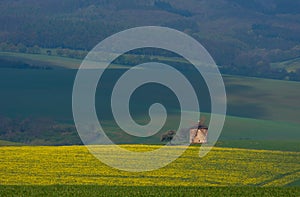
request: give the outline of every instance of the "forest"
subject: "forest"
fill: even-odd
[[[300,44],[299,19],[300,2],[291,0],[284,3],[279,0],[270,0],[262,2],[257,0],[246,2],[238,0],[212,1],[204,0],[200,2],[193,0],[187,0],[184,4],[179,1],[143,0],[144,1],[90,0],[86,1],[82,0],[68,1],[51,0],[39,1],[34,0],[20,1],[2,0],[0,4],[0,50],[17,52],[38,54],[44,49],[50,49],[47,54],[83,59],[89,50],[105,38],[122,30],[138,26],[149,25],[165,26],[185,32],[200,42],[210,53],[224,74],[229,74],[289,80],[299,80],[300,66]],[[290,61],[294,62],[292,66],[287,63],[281,63]]]

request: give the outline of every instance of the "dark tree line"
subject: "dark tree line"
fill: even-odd
[[[26,144],[39,145],[59,145],[78,144],[82,144],[79,137],[74,126],[72,125],[67,125],[59,123],[51,119],[47,118],[11,118],[3,116],[0,116],[0,139],[9,141],[18,142]]]
[[[300,4],[298,1],[290,0],[285,1],[269,0],[267,4],[257,0],[251,1],[235,0],[229,1],[217,7],[213,1],[205,0],[201,1],[201,5],[194,6],[195,1],[186,1],[182,4],[177,1],[157,0],[67,0],[63,1],[55,0],[45,0],[41,1],[31,0],[26,1],[8,0],[2,0],[0,6],[0,47],[2,51],[8,51],[37,54],[44,52],[40,49],[49,49],[48,55],[54,55],[82,59],[88,51],[105,38],[119,31],[138,26],[149,25],[167,26],[187,33],[204,45],[221,69],[223,73],[291,80],[298,80],[298,71],[287,72],[285,67],[272,67],[273,64],[300,57],[300,30],[298,25]],[[182,69],[187,69],[188,65],[183,62],[172,62]],[[130,65],[127,57],[115,63]],[[160,56],[173,57],[173,55],[161,52]],[[152,49],[152,55],[156,56],[157,52]],[[139,55],[144,55],[142,50]],[[146,60],[147,56],[142,58]]]

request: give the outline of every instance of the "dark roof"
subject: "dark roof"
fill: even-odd
[[[200,129],[208,129],[208,127],[204,125],[202,125],[201,124]]]
[[[207,129],[209,128],[205,125],[200,125],[200,129]],[[189,128],[190,129],[197,129],[198,127],[198,125],[199,124],[195,125]]]

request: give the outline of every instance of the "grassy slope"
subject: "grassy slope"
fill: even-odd
[[[271,64],[273,67],[280,68],[285,68],[287,71],[292,72],[290,71],[295,71],[300,68],[300,57],[298,58],[293,59],[280,62],[273,63]]]
[[[2,140],[0,140],[0,146],[19,146],[24,144],[21,143],[13,142]]]
[[[272,150],[289,151],[293,151],[300,152],[300,147],[299,145],[300,141],[294,140],[220,140],[216,143],[215,147],[221,147],[240,148],[247,149],[266,150]]]
[[[248,117],[256,119],[263,119],[279,121],[297,122],[300,123],[298,118],[300,114],[299,110],[295,106],[299,105],[300,91],[294,91],[300,88],[300,82],[294,82],[275,80],[252,78],[232,76],[224,76],[224,80],[226,87],[230,115],[235,115],[241,117]],[[6,58],[19,59],[23,61],[33,62],[47,65],[50,64],[67,68],[78,68],[82,60],[54,56],[17,53],[0,52],[0,57]],[[52,72],[48,77],[42,70],[41,73],[45,75],[38,79],[36,75],[30,76],[31,74],[37,72],[27,71],[29,73],[23,73],[25,74],[34,80],[43,80],[43,78],[59,77],[58,83],[73,83],[75,71],[70,78],[66,79],[71,81],[64,81],[64,80],[65,76],[60,76],[60,74]],[[27,83],[28,88],[31,88],[32,84],[28,83],[29,80],[24,76],[19,76],[21,81],[24,78],[22,83]],[[34,81],[35,84],[41,82],[43,84],[50,81]],[[20,70],[13,73],[18,73],[23,74]],[[3,83],[10,83],[10,81],[3,81]],[[50,88],[48,87],[40,87],[43,88]],[[54,77],[53,74],[57,74]],[[36,91],[40,91],[37,88]]]
[[[0,52],[0,57],[3,58],[8,58],[16,60],[19,60],[28,64],[38,65],[40,64],[49,66],[60,67],[69,68],[71,69],[78,68],[81,63],[81,60],[71,58],[55,56],[51,56],[43,54],[31,54],[23,53],[5,52]]]
[[[263,119],[279,121],[297,122],[300,123],[298,118],[300,114],[299,110],[295,106],[299,105],[300,91],[294,91],[300,89],[300,82],[295,82],[254,78],[231,76],[224,76],[224,80],[226,87],[230,115],[242,117],[248,117],[256,119]],[[52,65],[68,68],[78,68],[82,60],[55,56],[39,55],[5,52],[0,52],[0,57],[5,58],[19,59],[26,62],[26,63]],[[122,66],[116,64],[117,68],[121,68]],[[60,83],[67,83],[64,81],[60,81]],[[72,76],[71,81],[72,83],[74,75]]]
[[[243,118],[231,116],[227,116],[225,124],[223,129],[223,133],[221,135],[221,139],[226,140],[299,140],[300,138],[299,128],[300,124],[298,123],[292,123],[272,121],[260,120],[257,119]]]
[[[77,69],[79,68],[82,62],[82,60],[73,58],[57,56],[56,55],[36,54],[21,53],[11,52],[0,52],[0,58],[17,60],[26,63],[30,65],[44,65],[49,66],[55,68]],[[127,68],[126,66],[118,65],[114,64],[109,68]]]
[[[227,92],[229,113],[233,116],[228,116],[220,140],[249,140],[244,147],[242,143],[234,143],[235,145],[240,144],[241,147],[257,148],[251,141],[264,140],[273,140],[274,143],[283,140],[290,140],[286,143],[294,144],[291,140],[299,140],[300,136],[299,129],[300,123],[298,118],[300,114],[299,108],[295,107],[299,105],[300,91],[294,91],[300,89],[300,83],[294,82],[231,76],[224,76],[224,80]],[[74,78],[76,72],[71,70],[45,71],[12,69],[14,70],[2,70],[0,74],[1,76],[1,90],[0,94],[1,98],[1,112],[10,116],[45,116],[69,121],[72,119],[71,106],[71,97],[72,85]],[[44,61],[55,62],[60,65],[67,66],[57,59],[63,60],[67,64],[72,64],[72,61],[80,61],[72,59],[51,56],[5,53],[0,53],[6,57],[28,58],[31,61]],[[157,143],[157,139],[146,141],[149,143]],[[106,127],[111,131],[115,131],[114,127]],[[284,146],[278,145],[281,150]],[[270,142],[265,143],[270,145]]]
[[[235,114],[241,117],[249,117],[257,119],[262,119],[278,121],[283,122],[300,122],[298,118],[300,114],[299,108],[296,107],[299,105],[300,91],[296,91],[300,89],[300,83],[296,82],[255,78],[242,77],[230,76],[225,76],[224,79],[225,84],[227,93],[229,110],[231,109],[233,115]]]

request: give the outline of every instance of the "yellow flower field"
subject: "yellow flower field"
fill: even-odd
[[[117,170],[110,167],[102,163],[97,159],[83,146],[62,146],[58,147],[42,146],[22,146],[18,147],[0,147],[0,185],[40,185],[63,184],[73,185],[92,184],[116,186],[283,186],[296,181],[300,179],[300,153],[292,152],[255,150],[224,148],[215,148],[203,158],[198,158],[199,147],[191,146],[187,150],[182,156],[172,163],[165,167],[155,171],[134,173]],[[125,148],[146,150],[157,148],[156,146],[136,145],[124,145]],[[106,149],[110,146],[102,146]]]

